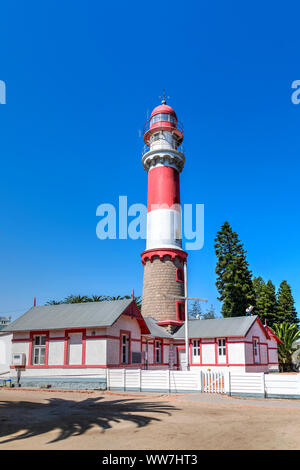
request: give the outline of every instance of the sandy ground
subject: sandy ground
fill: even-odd
[[[113,394],[105,392],[59,392],[0,389],[0,450],[9,449],[81,449],[110,449],[146,449],[280,449],[300,449],[300,402],[291,400],[267,400],[239,399],[209,394],[182,395],[142,394]]]

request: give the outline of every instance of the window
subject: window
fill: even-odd
[[[46,336],[47,335],[38,335],[34,337],[33,360],[33,364],[36,365],[43,365],[45,364]]]
[[[180,282],[184,282],[184,273],[182,268],[177,268],[176,273],[176,281]]]
[[[125,334],[122,334],[121,343],[121,360],[122,364],[128,364],[129,362],[129,335]]]
[[[162,342],[158,340],[156,340],[155,343],[155,362],[157,363],[161,363],[162,361]]]
[[[156,115],[151,119],[150,124],[150,126],[156,123],[157,122],[164,121],[171,122],[176,125],[177,121],[175,117],[167,113],[163,113],[161,114]]]
[[[254,363],[259,363],[260,361],[259,350],[259,346],[258,339],[254,338],[253,341],[253,349]]]
[[[193,356],[200,356],[200,340],[193,340]]]
[[[178,300],[176,304],[177,308],[177,320],[183,322],[185,321],[185,306],[184,302],[179,301]]]
[[[226,363],[226,340],[224,339],[218,339],[217,345],[218,357],[218,362],[221,363]]]
[[[151,138],[151,143],[160,139],[160,134],[159,132],[154,134],[153,135]]]

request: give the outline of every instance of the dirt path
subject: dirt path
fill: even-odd
[[[0,449],[155,449],[300,449],[300,403],[289,400],[241,400],[205,394],[200,395],[166,396],[157,394],[125,396],[126,394],[115,395],[95,392],[86,393],[13,390],[1,390],[0,391]]]

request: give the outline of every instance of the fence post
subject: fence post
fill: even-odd
[[[123,372],[123,390],[126,391],[126,370],[124,367]]]
[[[265,382],[265,375],[263,371],[262,374],[262,389],[263,397],[266,398]]]
[[[139,372],[139,390],[141,393],[142,389],[142,371],[140,367]]]
[[[202,372],[201,369],[198,375],[198,391],[201,392],[202,392]]]
[[[110,369],[107,368],[106,371],[106,378],[107,386],[107,390],[110,390]]]
[[[171,384],[170,375],[170,369],[168,369],[168,393],[169,395],[171,391],[171,387],[170,382]]]
[[[228,370],[227,369],[225,373],[224,371],[224,392],[229,395],[231,394],[230,377],[230,371]]]

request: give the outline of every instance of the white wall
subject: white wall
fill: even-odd
[[[252,373],[259,372],[268,371],[269,369],[267,358],[267,343],[268,341],[260,325],[256,321],[250,329],[248,333],[245,338],[246,342],[245,346],[246,370],[248,372],[254,372]],[[259,345],[260,359],[258,363],[254,363],[253,352],[253,337],[258,337],[259,341]]]
[[[11,343],[12,338],[12,334],[1,334],[0,337],[0,373],[3,373],[9,371],[11,362],[12,342]]]
[[[121,331],[129,331],[131,340],[131,352],[141,352],[141,337],[140,328],[138,323],[136,319],[128,316],[129,315],[122,315],[112,326],[107,328],[107,335],[115,337],[116,338],[107,338],[107,365],[119,365],[120,361],[120,339]]]

